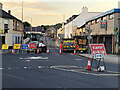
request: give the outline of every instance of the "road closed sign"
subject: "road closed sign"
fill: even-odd
[[[14,44],[14,49],[20,49],[21,45],[22,44]]]
[[[96,54],[101,54],[106,55],[106,51],[104,45],[105,44],[90,44],[92,55],[93,56]]]
[[[7,49],[9,48],[9,44],[3,44],[2,47],[3,51],[5,49]]]
[[[29,43],[29,48],[34,49],[36,49],[36,44],[35,43],[31,43],[30,45]]]

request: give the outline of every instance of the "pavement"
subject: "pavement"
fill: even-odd
[[[47,46],[50,50],[50,54],[42,53],[38,54],[30,53],[23,54],[21,53],[17,54],[5,53],[2,54],[2,68],[0,68],[1,71],[2,69],[2,73],[0,73],[1,76],[2,74],[2,87],[5,88],[97,88],[101,89],[106,88],[110,88],[109,90],[114,88],[118,88],[118,84],[120,73],[118,70],[118,64],[106,62],[106,70],[103,72],[97,72],[95,67],[92,67],[92,71],[90,71],[86,70],[87,64],[88,64],[88,60],[86,57],[82,57],[78,55],[74,55],[73,53],[68,52],[60,54],[59,53],[59,48],[57,47],[55,42],[51,41],[48,39],[46,44]],[[95,66],[95,64],[92,65]]]
[[[107,54],[104,59],[104,61],[109,63],[120,64],[120,56],[117,55]],[[92,55],[90,54],[80,54],[78,55],[84,57],[89,58],[87,57],[92,58]]]

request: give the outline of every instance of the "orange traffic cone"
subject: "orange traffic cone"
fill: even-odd
[[[74,50],[74,55],[76,55],[76,50]]]
[[[39,48],[37,48],[37,53],[39,53]]]
[[[14,54],[14,49],[12,49],[12,54]]]
[[[47,54],[49,54],[49,49],[47,49]]]
[[[88,58],[88,61],[87,70],[91,70],[91,65],[90,58]]]
[[[61,48],[59,54],[62,54]]]

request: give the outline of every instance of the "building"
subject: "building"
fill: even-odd
[[[73,28],[72,30],[73,26],[73,20],[79,15],[74,15],[71,17],[67,20],[66,20],[64,33],[64,38],[72,38],[72,34]]]
[[[85,28],[82,28],[82,26],[86,23],[87,19],[91,18],[100,14],[102,12],[88,12],[88,8],[87,7],[83,7],[82,10],[82,12],[78,15],[74,16],[76,17],[73,16],[74,18],[71,17],[68,21],[66,25],[65,26],[65,38],[69,37],[70,38],[74,36],[75,36],[75,28],[78,29],[78,31],[84,32],[85,34]],[[71,20],[71,18],[72,18],[72,19]],[[78,28],[76,28],[76,27],[77,27]],[[78,35],[79,35],[79,34],[78,33]]]
[[[1,11],[0,20],[0,37],[2,40],[2,42],[0,42],[2,44],[0,45],[5,44],[10,44],[8,45],[12,46],[14,42],[15,43],[17,44],[22,42],[22,21],[18,19],[12,15],[11,16],[11,11],[10,10],[7,12],[2,9],[2,5],[3,6],[1,2],[0,5],[0,13]]]
[[[118,46],[119,40],[119,36],[118,36],[120,32],[119,33],[120,25],[120,9],[113,9],[109,11],[108,11],[97,16],[89,19],[87,20],[86,25],[90,25],[89,26],[92,31],[91,35],[92,37],[91,43],[104,43],[106,50],[107,53],[118,53]]]
[[[60,27],[57,31],[57,38],[61,39],[64,38],[65,26],[64,25],[65,23],[63,21],[62,26],[63,27]]]
[[[50,27],[46,30],[47,36],[53,37],[57,35],[57,30],[52,26]]]

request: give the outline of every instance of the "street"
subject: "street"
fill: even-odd
[[[2,56],[2,88],[118,88],[118,78],[120,73],[118,71],[118,65],[116,64],[110,63],[106,63],[107,71],[108,72],[102,72],[88,71],[84,69],[87,67],[88,59],[84,57],[78,56],[80,55],[75,55],[71,52],[62,53],[60,56],[59,52],[59,48],[56,46],[55,42],[48,38],[47,39],[46,41],[44,38],[44,42],[46,42],[47,46],[50,50],[50,54],[42,53],[37,54],[31,53],[22,54],[22,53],[17,54],[5,53]]]

